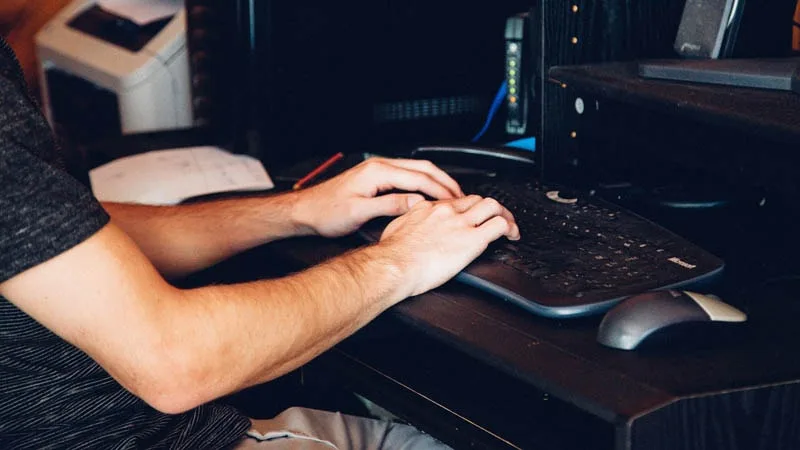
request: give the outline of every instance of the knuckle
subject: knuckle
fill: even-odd
[[[442,214],[454,214],[456,210],[455,209],[454,205],[450,203],[437,203],[433,208],[435,212]]]
[[[421,160],[421,164],[426,167],[430,169],[435,169],[436,167],[436,166],[432,161],[428,160]]]
[[[378,170],[382,167],[384,163],[377,158],[370,158],[362,163],[362,168],[363,166],[364,170],[370,171],[374,171]]]
[[[510,222],[504,217],[502,216],[495,216],[492,220],[499,228],[501,227],[506,230],[510,230],[511,226]]]
[[[502,209],[502,204],[501,206],[500,202],[493,198],[489,197],[488,197],[483,200],[483,201],[487,207],[491,208],[493,210],[497,211]]]
[[[380,164],[384,162],[385,162],[385,158],[377,156],[372,156],[365,160],[364,161],[365,164]]]
[[[505,218],[503,218],[505,226],[503,230],[503,234],[509,234],[513,231],[514,227],[512,223],[508,220]]]

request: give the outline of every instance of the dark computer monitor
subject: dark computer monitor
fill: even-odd
[[[410,149],[418,143],[467,143],[481,129],[499,86],[504,81],[504,34],[507,17],[529,9],[532,0],[472,3],[454,0],[355,0],[341,3],[321,0],[187,0],[189,44],[192,64],[195,117],[218,129],[235,151],[254,154],[271,163],[291,162],[315,154],[328,154],[338,151],[389,151],[393,148]],[[496,133],[505,133],[502,122],[496,125]]]

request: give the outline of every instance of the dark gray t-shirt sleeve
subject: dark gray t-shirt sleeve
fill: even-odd
[[[35,155],[8,133],[0,133],[0,283],[25,270],[41,263],[73,247],[95,233],[109,221],[109,217],[87,188],[66,173]]]

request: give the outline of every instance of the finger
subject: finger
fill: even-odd
[[[483,197],[476,195],[470,195],[468,196],[449,201],[453,207],[456,212],[462,213],[468,210],[483,200]]]
[[[476,230],[482,240],[488,244],[505,235],[509,240],[518,240],[518,230],[515,238],[514,232],[515,226],[508,222],[504,216],[495,216],[475,228]]]
[[[495,216],[502,216],[511,224],[517,224],[512,214],[496,200],[491,198],[485,198],[465,212],[465,216],[470,223],[477,226]]]
[[[367,220],[377,217],[384,216],[396,216],[404,214],[410,210],[416,204],[425,200],[422,195],[414,193],[406,194],[391,194],[378,196],[367,200],[369,207],[366,209],[369,211]]]
[[[385,161],[389,164],[399,167],[425,173],[443,185],[447,187],[454,197],[463,197],[464,193],[457,181],[430,161],[424,160],[398,159],[386,159]]]
[[[397,189],[414,192],[420,192],[438,199],[447,199],[454,198],[454,196],[447,187],[443,185],[426,173],[406,169],[387,164],[377,164],[375,173],[376,179],[381,180],[377,187],[381,191],[385,191],[393,189]]]

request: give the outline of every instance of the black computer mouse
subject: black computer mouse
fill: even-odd
[[[681,330],[687,324],[696,325],[722,323],[742,323],[748,319],[745,313],[713,296],[678,290],[658,290],[635,295],[624,300],[607,312],[600,325],[597,337],[598,342],[609,347],[626,350],[633,350],[654,336],[666,329]]]

